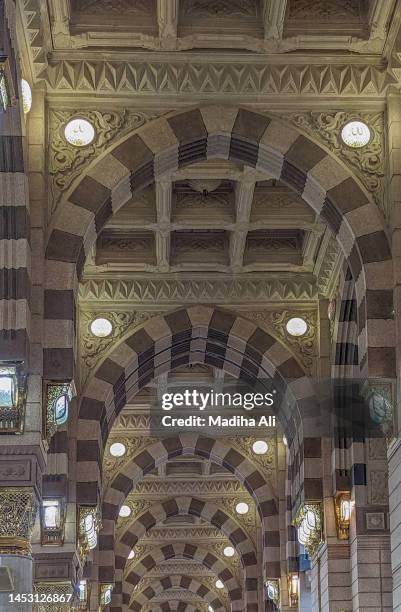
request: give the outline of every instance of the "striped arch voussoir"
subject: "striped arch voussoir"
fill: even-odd
[[[242,596],[242,589],[231,571],[229,570],[225,561],[214,553],[197,545],[188,543],[173,542],[171,543],[156,547],[151,551],[146,553],[126,569],[123,590],[123,603],[129,604],[135,587],[146,574],[153,568],[161,565],[166,561],[172,559],[190,559],[198,562],[215,574],[216,579],[221,579],[224,583],[229,593],[231,604],[231,610],[241,612],[245,609]]]
[[[213,608],[214,612],[225,612],[225,607],[217,594],[204,584],[196,579],[186,575],[173,575],[163,578],[154,580],[142,590],[137,593],[130,604],[130,609],[136,612],[141,611],[154,597],[172,589],[179,589],[191,592],[209,604]]]
[[[283,182],[297,192],[329,226],[341,245],[356,284],[359,346],[362,370],[372,377],[395,377],[395,339],[393,313],[391,252],[381,219],[375,206],[348,170],[323,148],[280,120],[240,108],[207,106],[157,119],[117,145],[88,172],[60,208],[54,220],[46,251],[47,265],[45,300],[45,310],[47,337],[44,352],[44,377],[55,379],[73,375],[73,354],[74,282],[80,277],[86,257],[105,223],[135,192],[167,173],[173,172],[186,165],[203,160],[217,158],[239,161]],[[54,347],[54,337],[64,340]]]
[[[115,568],[106,565],[109,561],[111,541],[110,537],[102,532],[99,542],[100,547],[99,556],[100,565],[105,560],[105,566],[100,567],[99,573],[103,581],[108,577],[114,576],[116,584],[113,594],[113,602],[118,603],[122,592],[122,602],[127,604],[133,591],[154,562],[161,562],[178,555],[184,558],[195,558],[214,571],[218,571],[229,592],[232,603],[232,611],[243,610],[242,593],[234,577],[223,562],[214,555],[201,550],[191,544],[171,543],[161,547],[156,556],[147,555],[134,566],[126,569],[127,558],[132,549],[150,529],[161,524],[168,518],[174,516],[196,516],[220,530],[232,543],[240,557],[244,572],[246,588],[245,597],[248,604],[257,602],[257,581],[258,577],[257,558],[254,546],[247,534],[234,519],[213,503],[193,497],[180,497],[155,504],[140,516],[135,521],[120,537],[116,545]],[[274,549],[269,552],[276,561],[276,572],[279,572],[278,519],[277,515],[265,518],[270,525],[270,530],[267,535]],[[127,590],[121,589],[124,573]]]

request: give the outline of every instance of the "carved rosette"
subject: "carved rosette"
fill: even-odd
[[[30,541],[38,507],[36,496],[33,489],[26,487],[21,488],[11,487],[0,487],[0,554],[15,554],[29,556],[31,553],[31,548]]]

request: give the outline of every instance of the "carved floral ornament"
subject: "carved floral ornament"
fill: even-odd
[[[86,379],[90,372],[104,356],[108,349],[125,335],[128,331],[145,322],[152,317],[164,314],[163,312],[139,311],[131,311],[127,312],[81,312],[81,362],[82,366],[81,377],[82,382]],[[112,325],[112,333],[106,337],[95,337],[91,331],[90,326],[92,321],[99,318],[105,318],[109,320]]]
[[[143,112],[126,110],[101,112],[96,110],[61,110],[51,109],[49,116],[49,175],[50,181],[49,200],[49,212],[53,215],[64,194],[71,186],[74,180],[78,178],[91,161],[105,151],[116,138],[122,136],[130,131],[138,129],[147,122],[161,115],[155,112],[151,114]],[[95,131],[95,139],[87,146],[78,148],[67,142],[64,132],[65,127],[72,118],[82,117],[92,124]]]
[[[386,219],[390,212],[387,207],[385,189],[385,139],[384,116],[382,112],[373,113],[361,112],[332,111],[323,113],[317,112],[291,113],[282,115],[283,119],[291,122],[298,128],[327,147],[345,163],[357,176],[371,195]],[[341,138],[341,132],[345,125],[355,119],[361,120],[368,125],[371,132],[371,139],[364,148],[351,148],[344,143]]]

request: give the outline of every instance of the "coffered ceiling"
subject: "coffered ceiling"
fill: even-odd
[[[100,235],[85,268],[85,278],[97,279],[117,273],[126,276],[137,272],[172,274],[192,272],[196,275],[207,272],[227,274],[250,274],[260,272],[279,272],[291,274],[309,273],[318,278],[321,263],[334,243],[330,241],[330,232],[307,204],[282,184],[274,180],[262,180],[256,171],[229,162],[217,161],[196,164],[141,191],[123,206],[109,221]],[[339,249],[333,263],[333,272],[338,269],[341,257]]]

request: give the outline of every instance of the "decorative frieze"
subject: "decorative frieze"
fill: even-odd
[[[122,280],[113,279],[101,280],[90,279],[81,283],[79,289],[80,301],[91,302],[131,302],[146,305],[154,304],[209,303],[249,302],[284,301],[310,301],[317,298],[317,292],[313,276],[306,274],[298,274],[299,278],[281,279],[274,278],[269,280],[257,279],[231,279],[223,280],[213,279],[207,280],[175,279],[165,280],[156,278],[150,280],[146,279]]]
[[[226,95],[232,100],[232,96],[287,96],[343,96],[357,98],[362,95],[368,98],[384,95],[389,86],[397,84],[396,76],[384,65],[360,64],[355,65],[350,63],[338,64],[274,63],[263,58],[258,62],[239,62],[221,63],[209,60],[189,61],[177,61],[172,58],[170,62],[118,61],[62,60],[51,63],[44,75],[49,92],[63,90],[63,94],[84,93],[88,95],[107,93],[107,95],[121,95],[121,91],[139,96],[180,94],[183,98],[196,95]]]

